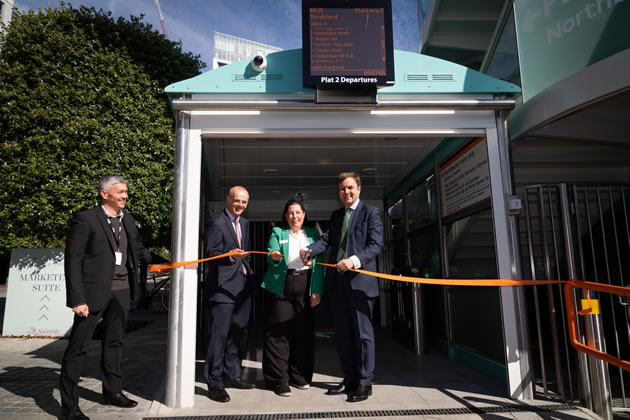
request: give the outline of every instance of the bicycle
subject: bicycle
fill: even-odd
[[[148,307],[152,310],[152,304],[155,297],[159,294],[161,306],[168,311],[169,309],[170,285],[170,276],[167,276],[158,281],[156,274],[154,273],[150,277],[153,281],[153,287],[150,293],[147,293],[146,284],[146,279],[144,287],[141,287],[141,292],[142,296],[138,299],[137,304],[132,310],[142,307]]]

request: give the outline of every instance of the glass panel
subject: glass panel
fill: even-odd
[[[435,222],[437,218],[437,202],[434,178],[432,174],[428,179],[411,191],[407,196],[408,227],[410,232],[418,228],[426,225]]]
[[[517,52],[516,31],[514,21],[514,13],[511,12],[505,24],[494,52],[487,67],[486,74],[499,79],[521,86],[520,71],[519,62]]]
[[[395,238],[404,234],[404,221],[403,200],[401,199],[388,209],[388,213],[390,226],[391,239]]]
[[[453,344],[469,349],[500,363],[505,363],[504,355],[499,291],[498,287],[451,287],[450,292],[450,302],[452,306],[451,319]],[[489,209],[461,219],[447,225],[446,229],[449,272],[451,278],[497,278],[496,255],[491,210]]]
[[[411,268],[412,275],[423,277],[431,277],[438,278],[442,277],[440,268],[439,253],[439,241],[437,225],[434,225],[416,232],[410,236],[409,241]],[[444,302],[444,291],[442,286],[423,285],[422,289],[424,312],[424,320],[423,328],[425,329],[427,338],[432,345],[445,343],[446,335],[446,314]],[[439,344],[438,348],[443,347]]]
[[[411,271],[412,275],[423,277],[440,277],[439,248],[439,241],[437,227],[433,227],[413,235],[409,240],[410,249],[409,251],[411,263]]]
[[[458,220],[446,225],[445,229],[448,255],[449,277],[454,278],[496,278],[497,274],[493,224],[490,209]]]
[[[413,330],[413,296],[411,283],[392,281],[390,284],[390,299],[392,322],[392,332],[395,340],[406,347],[410,350],[414,351]],[[405,241],[403,236],[390,242],[391,274],[399,275],[400,274],[409,275],[409,265],[407,255],[405,251]]]

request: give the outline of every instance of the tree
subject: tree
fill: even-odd
[[[138,17],[112,19],[111,14],[84,7],[75,9],[62,3],[59,8],[35,12],[15,13],[5,34],[0,35],[0,253],[5,263],[12,247],[50,247],[52,243],[63,247],[70,218],[76,212],[97,204],[96,182],[101,175],[117,174],[129,179],[130,199],[127,207],[137,218],[143,240],[152,246],[168,246],[170,239],[174,146],[174,119],[163,90],[165,85],[197,75],[205,66],[196,55],[182,52],[181,44],[169,41]]]

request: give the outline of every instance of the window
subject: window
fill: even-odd
[[[433,174],[426,179],[426,180],[411,191],[407,196],[408,230],[411,232],[416,229],[431,223],[435,223],[437,219],[437,208],[435,184]]]
[[[493,77],[521,86],[520,71],[516,35],[514,13],[511,12],[504,26],[492,56],[489,61],[485,73]]]
[[[404,235],[404,221],[403,200],[401,199],[388,209],[388,213],[390,225],[391,239]]]

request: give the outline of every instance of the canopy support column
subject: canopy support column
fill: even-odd
[[[170,301],[169,306],[167,362],[165,402],[167,406],[176,408],[193,407],[194,403],[197,312],[197,265],[190,267],[181,267],[171,270]],[[199,250],[199,216],[201,160],[201,139],[199,131],[190,129],[190,113],[177,112],[177,132],[175,156],[173,203],[172,254],[172,261],[188,261],[197,259]]]
[[[521,279],[520,256],[518,241],[518,225],[515,215],[508,214],[508,199],[514,194],[510,148],[505,121],[505,113],[498,111],[496,115],[496,128],[487,129],[488,159],[491,183],[492,201],[492,211],[494,227],[498,274],[499,278],[508,279]],[[524,292],[522,287],[500,287],[500,293],[508,387],[510,397],[516,399],[533,399],[533,378],[531,367]]]

